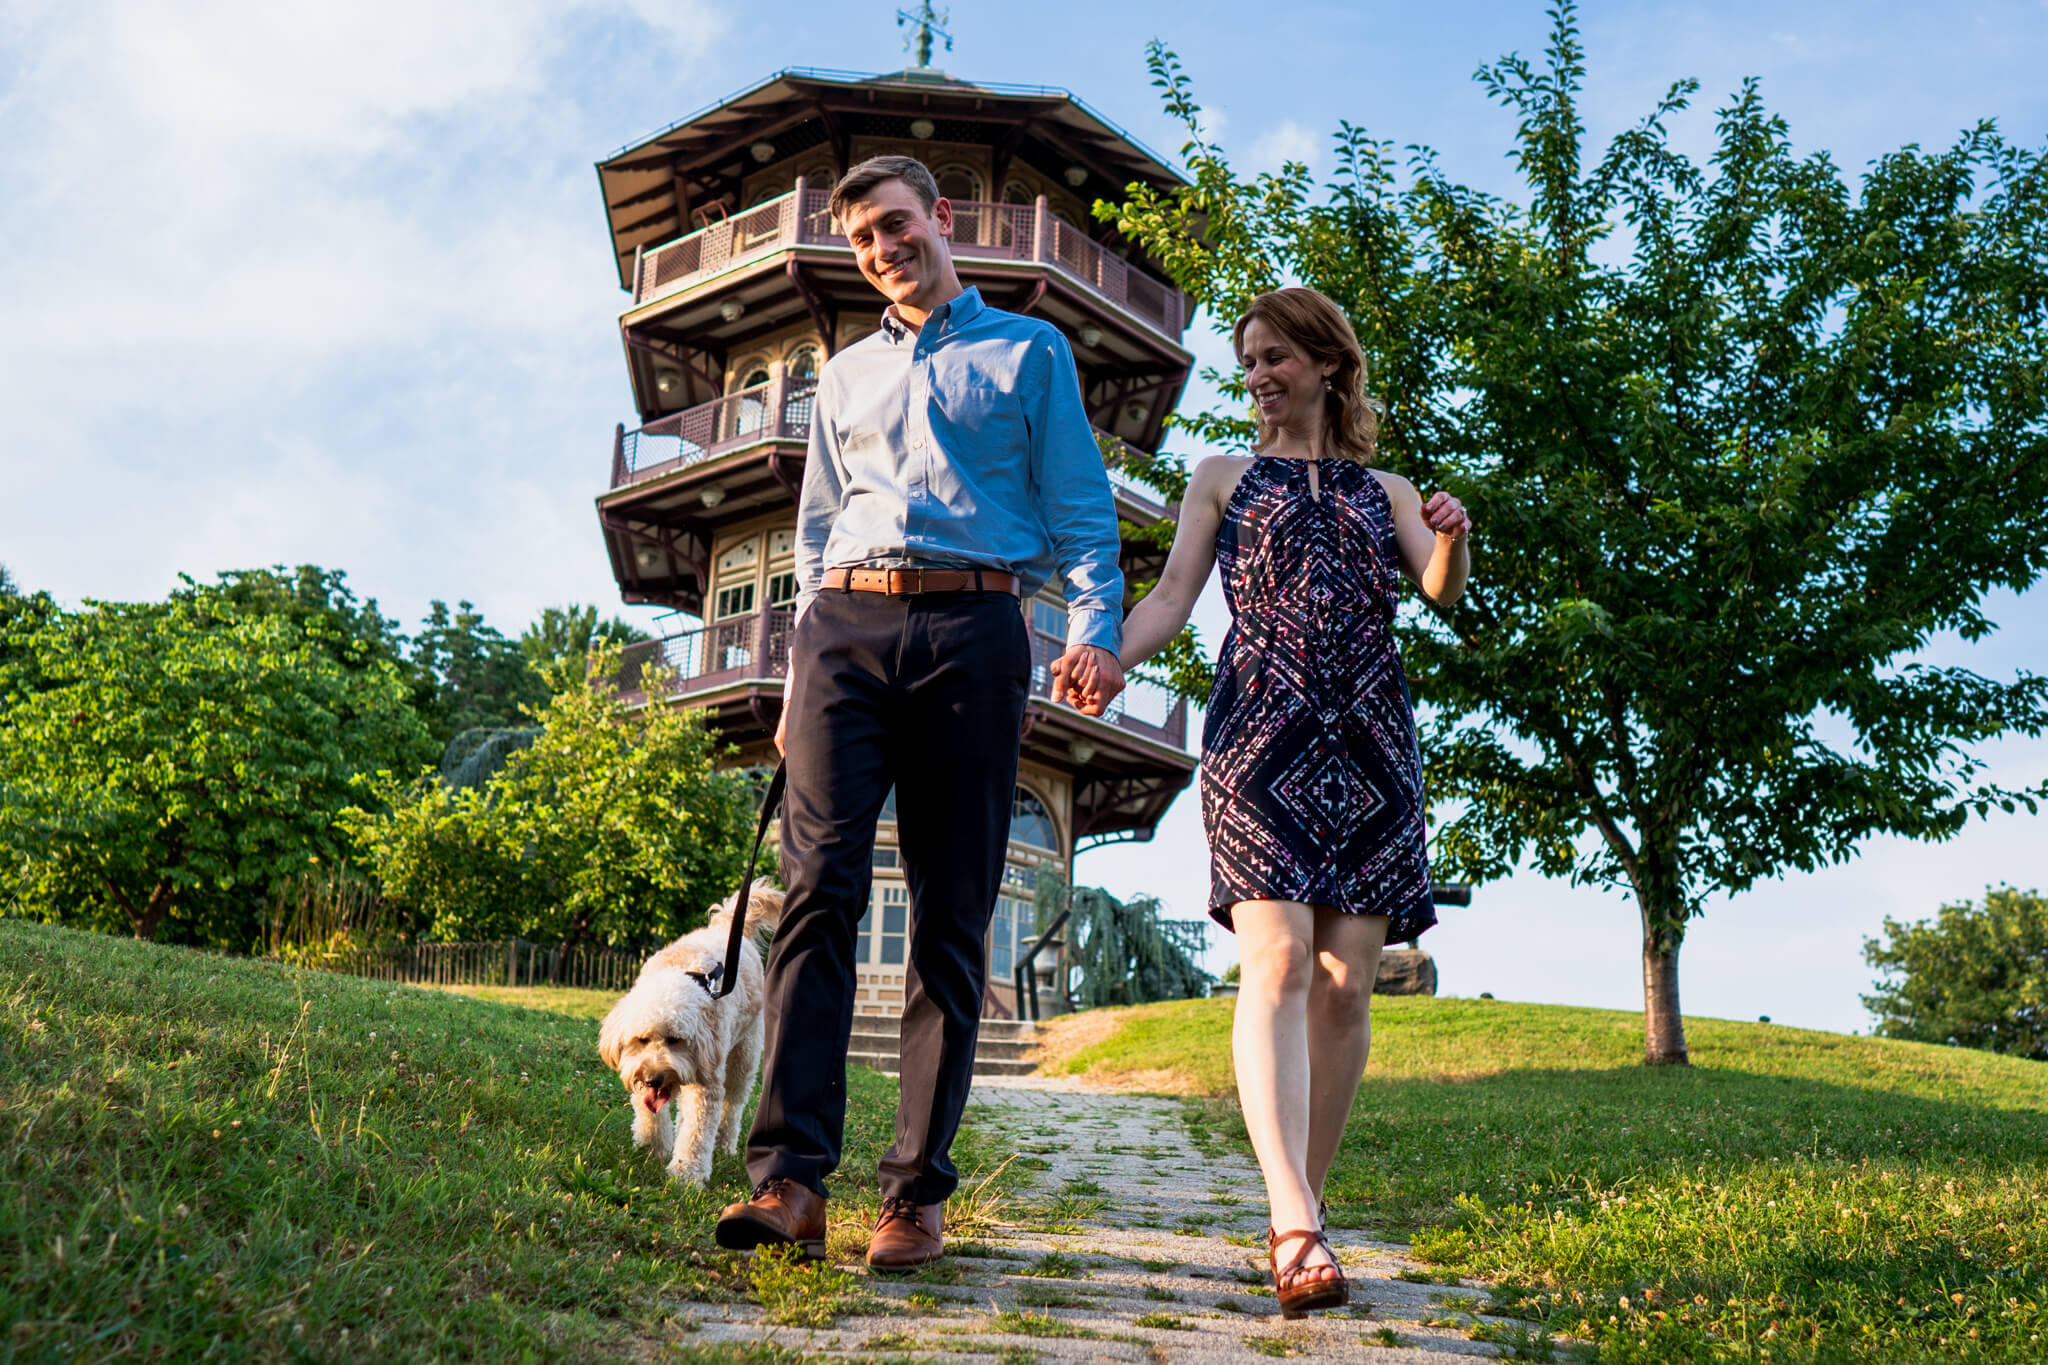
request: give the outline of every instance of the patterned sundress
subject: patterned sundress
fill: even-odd
[[[1299,460],[1260,456],[1244,472],[1224,512],[1215,551],[1233,621],[1223,643],[1204,727],[1201,794],[1212,859],[1211,915],[1230,929],[1232,906],[1247,899],[1289,900],[1389,918],[1388,944],[1410,940],[1435,923],[1427,858],[1421,764],[1411,699],[1390,628],[1401,586],[1392,506],[1379,480],[1364,466],[1348,460],[1322,461],[1320,497],[1311,495],[1308,465]]]

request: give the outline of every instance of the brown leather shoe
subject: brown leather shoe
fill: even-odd
[[[752,1250],[762,1246],[797,1245],[808,1259],[825,1258],[827,1221],[825,1197],[788,1178],[776,1177],[761,1182],[748,1200],[725,1207],[714,1229],[718,1245],[729,1250]]]
[[[867,1263],[872,1269],[885,1272],[914,1270],[943,1258],[943,1204],[918,1205],[907,1198],[888,1198],[883,1201],[881,1212],[867,1253]]]

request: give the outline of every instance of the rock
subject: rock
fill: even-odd
[[[1417,949],[1389,949],[1382,952],[1373,990],[1375,994],[1398,995],[1435,995],[1438,987],[1438,975],[1433,959],[1427,952]]]

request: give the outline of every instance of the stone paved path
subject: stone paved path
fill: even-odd
[[[1485,1286],[1420,1283],[1395,1277],[1421,1270],[1400,1248],[1339,1230],[1331,1235],[1354,1286],[1351,1308],[1288,1322],[1279,1315],[1265,1268],[1263,1191],[1255,1166],[1232,1150],[1209,1156],[1193,1150],[1176,1101],[1087,1090],[1072,1083],[1027,1077],[976,1083],[968,1120],[1006,1135],[1033,1179],[993,1210],[993,1221],[947,1239],[969,1251],[911,1279],[867,1277],[864,1267],[844,1266],[837,1283],[852,1311],[821,1327],[772,1326],[759,1303],[695,1308],[697,1328],[677,1343],[691,1347],[766,1342],[823,1358],[955,1361],[1126,1361],[1178,1365],[1287,1356],[1403,1364],[1513,1354],[1471,1337],[1513,1335],[1520,1325],[1474,1315]]]

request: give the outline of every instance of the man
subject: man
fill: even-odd
[[[942,1206],[959,1179],[948,1154],[969,1089],[985,981],[984,940],[1002,874],[1031,660],[1021,608],[1056,568],[1066,581],[1070,631],[1054,694],[1098,715],[1124,684],[1117,662],[1123,586],[1113,505],[1066,341],[1049,323],[992,309],[960,284],[950,256],[951,208],[922,162],[889,155],[856,165],[836,186],[830,203],[866,278],[889,301],[880,330],[830,360],[820,377],[798,519],[798,611],[778,743],[789,768],[781,840],[788,894],[766,971],[768,1026],[762,1094],[747,1151],[753,1196],[722,1211],[716,1237],[728,1249],[797,1244],[808,1256],[824,1255],[826,1178],[840,1160],[857,925],[868,903],[875,824],[892,784],[911,915],[895,1140],[881,1160],[882,1209],[867,1255],[875,1270],[910,1270],[942,1256]]]

